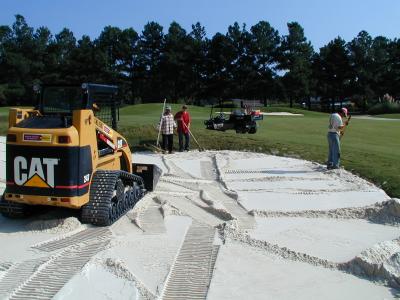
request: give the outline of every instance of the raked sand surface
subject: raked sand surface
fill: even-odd
[[[344,170],[327,171],[321,165],[301,160],[247,152],[215,151],[195,152],[168,154],[136,153],[133,157],[135,162],[155,163],[164,171],[155,191],[147,194],[132,210],[110,227],[99,228],[79,223],[78,214],[69,211],[52,209],[25,220],[10,220],[0,217],[0,299],[255,299],[394,299],[400,296],[400,202],[387,196],[382,190]],[[0,189],[5,188],[5,147],[3,138],[0,147]]]

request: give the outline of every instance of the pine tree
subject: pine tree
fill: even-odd
[[[285,89],[290,101],[290,107],[293,107],[293,100],[301,100],[306,97],[310,96],[311,75],[312,73],[311,66],[312,62],[313,50],[311,44],[304,35],[304,29],[296,22],[288,23],[289,34],[283,37],[280,49],[279,60],[280,62],[278,67],[281,71],[286,72],[283,78],[283,82]]]

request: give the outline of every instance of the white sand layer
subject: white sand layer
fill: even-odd
[[[133,282],[130,281],[124,278],[119,277],[106,269],[102,266],[97,264],[90,264],[82,270],[82,272],[73,278],[63,287],[61,291],[54,296],[54,300],[71,299],[94,299],[98,300],[121,299],[133,300],[138,299],[139,294]]]
[[[31,291],[33,279],[41,281],[42,298],[73,299],[191,299],[190,295],[206,295],[209,287],[207,299],[390,299],[400,291],[399,259],[398,228],[400,213],[400,204],[387,196],[382,190],[344,170],[328,172],[320,165],[302,160],[247,152],[219,151],[192,152],[167,155],[136,153],[132,156],[135,163],[156,163],[163,172],[159,185],[122,218],[108,228],[95,228],[81,224],[65,211],[59,213],[55,210],[23,220],[11,220],[0,217],[0,298],[9,299],[11,294],[17,290],[22,295]],[[0,151],[0,190],[4,185],[5,173],[4,156]],[[70,257],[82,258],[77,270],[68,267],[76,261]],[[65,269],[57,267],[64,259],[69,262]],[[192,278],[201,278],[201,283],[197,281],[187,285]],[[214,239],[214,227],[218,227],[219,236]],[[4,149],[4,139],[0,140],[0,150]],[[186,296],[178,294],[186,288]],[[203,268],[200,262],[207,262]]]
[[[101,257],[122,260],[128,270],[130,270],[135,277],[154,294],[162,290],[163,283],[168,274],[177,252],[183,240],[188,227],[192,219],[185,217],[170,216],[165,219],[166,234],[160,235],[148,235],[145,233],[134,234],[136,233],[129,233],[129,228],[134,227],[133,224],[125,223],[125,234],[119,236],[114,242],[114,247],[101,254]],[[121,227],[117,230],[121,233]]]
[[[297,299],[301,300],[318,299],[334,300],[339,299],[347,300],[358,299],[395,299],[395,291],[387,288],[342,272],[309,265],[305,263],[288,261],[272,255],[237,244],[228,242],[220,250],[208,296],[208,300],[227,299],[236,300],[249,299],[256,300],[273,299],[288,300]]]
[[[314,210],[329,210],[337,208],[356,207],[361,207],[388,200],[388,196],[380,191],[371,192],[349,191],[344,192],[324,193],[317,194],[309,193],[301,193],[269,192],[239,192],[241,204],[248,210],[286,211],[287,212],[293,211]]]
[[[297,218],[282,217],[278,218],[256,218],[258,226],[253,232],[250,232],[250,236],[256,239],[270,242],[279,246],[288,248],[294,251],[325,259],[334,262],[346,262],[358,255],[365,249],[369,248],[383,241],[395,239],[400,237],[400,228],[396,227],[374,224],[365,220],[349,220],[337,219],[311,218]]]

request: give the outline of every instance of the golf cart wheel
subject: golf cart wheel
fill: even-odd
[[[251,134],[255,134],[257,131],[257,127],[253,127],[251,128],[250,128],[248,133]]]

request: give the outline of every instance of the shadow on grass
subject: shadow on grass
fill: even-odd
[[[132,152],[149,151],[155,152],[155,148],[152,148],[151,145],[156,145],[157,141],[154,139],[142,139],[138,141],[138,143],[130,147]]]

